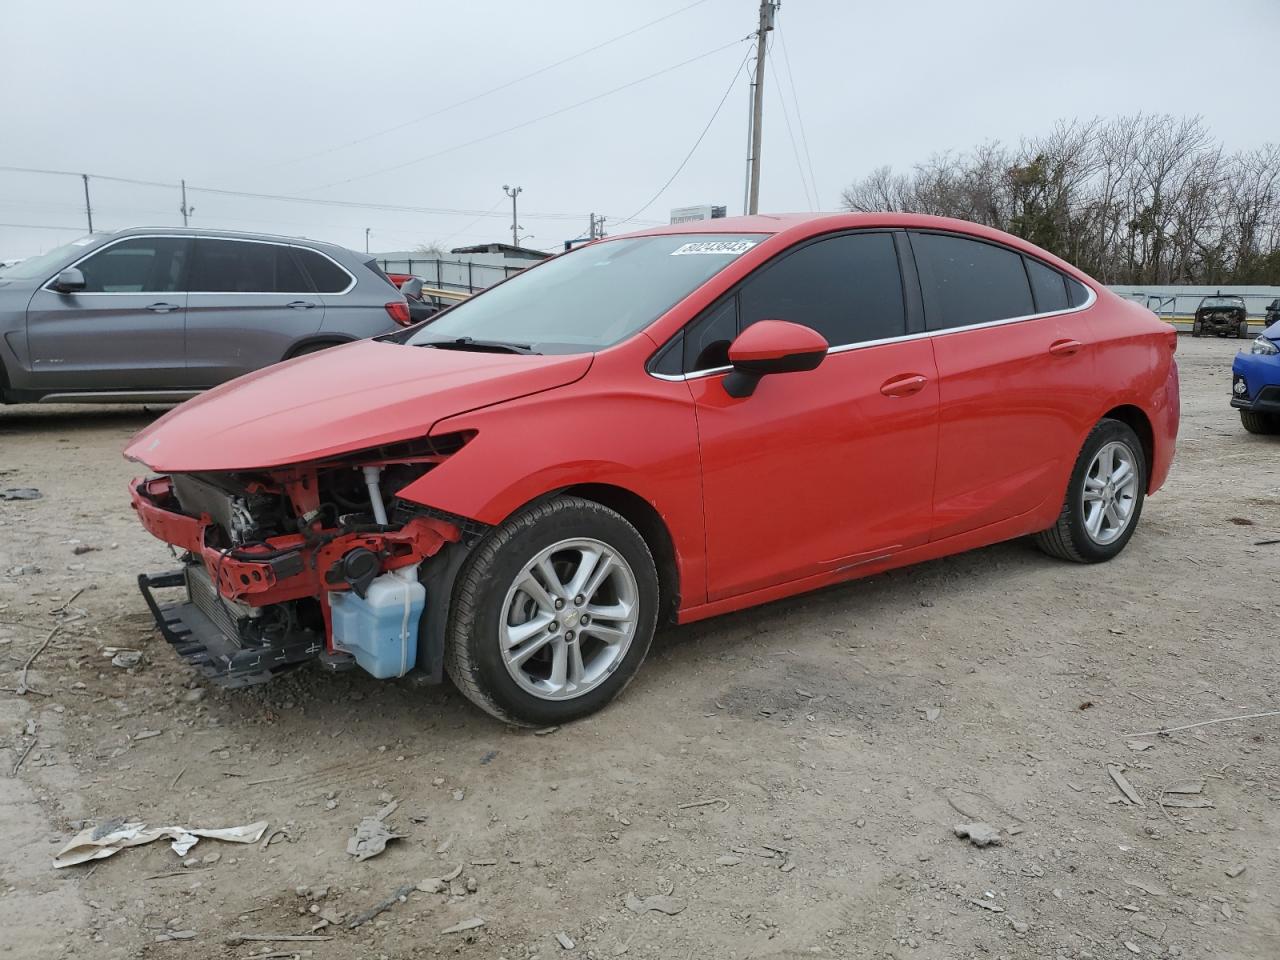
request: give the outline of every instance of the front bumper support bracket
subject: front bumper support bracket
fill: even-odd
[[[191,664],[210,681],[225,688],[238,688],[266,682],[283,673],[317,657],[323,649],[323,641],[312,631],[297,631],[284,644],[273,646],[244,646],[220,630],[211,619],[192,602],[160,603],[152,592],[157,589],[185,587],[186,581],[182,569],[160,574],[143,574],[138,577],[139,587],[161,633],[178,655]]]

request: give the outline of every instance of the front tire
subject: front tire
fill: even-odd
[[[645,540],[624,517],[595,502],[564,495],[529,506],[487,534],[464,565],[454,592],[446,639],[446,667],[453,682],[468,699],[498,719],[517,725],[538,727],[566,722],[596,712],[617,696],[633,678],[647,654],[656,627],[659,604],[658,572]]]
[[[1191,333],[1192,337],[1199,338],[1202,334],[1202,326],[1201,321],[1197,320],[1193,320],[1193,325]]]
[[[1268,413],[1263,413],[1241,409],[1239,412],[1244,429],[1251,434],[1264,435],[1274,435],[1280,432],[1280,416]]]
[[[1248,325],[1247,321],[1243,321],[1238,325],[1237,332],[1237,339],[1247,339],[1249,335]]]
[[[1134,532],[1141,514],[1147,481],[1147,467],[1141,444],[1135,432],[1124,422],[1103,418],[1091,431],[1082,448],[1072,472],[1061,512],[1054,526],[1036,535],[1035,543],[1043,552],[1060,559],[1082,563],[1097,563],[1112,559],[1122,551]]]

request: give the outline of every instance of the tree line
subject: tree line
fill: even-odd
[[[1065,259],[1103,282],[1117,284],[1280,284],[1280,143],[1230,154],[1199,117],[1140,114],[1109,119],[1059,121],[1048,134],[1025,139],[1016,148],[992,141],[965,153],[941,153],[903,174],[884,165],[842,191],[842,206],[851,211],[909,211],[976,221],[1018,235]]]

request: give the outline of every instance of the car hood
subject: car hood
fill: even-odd
[[[137,435],[126,448],[125,456],[159,472],[194,472],[257,469],[315,460],[370,447],[425,436],[439,419],[568,384],[580,379],[590,367],[593,355],[551,356],[503,354],[440,349],[366,340],[305,356],[269,367],[215,388],[175,408]]]

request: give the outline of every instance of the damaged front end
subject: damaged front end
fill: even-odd
[[[470,522],[397,498],[394,494],[457,451],[471,438],[466,433],[384,446],[326,461],[259,470],[172,474],[133,481],[131,502],[146,530],[180,551],[180,569],[138,577],[142,593],[165,639],[208,678],[230,688],[263,682],[312,659],[333,670],[360,667],[380,678],[402,676],[417,666],[437,681],[441,675],[444,621],[453,577],[466,551],[462,541],[476,533]],[[155,594],[170,587],[182,590],[182,599],[164,602]]]

